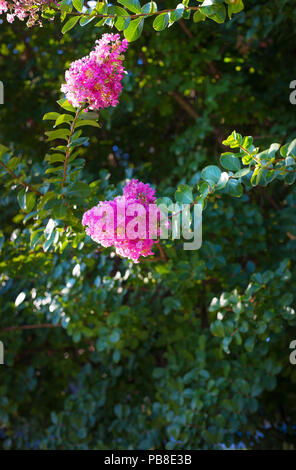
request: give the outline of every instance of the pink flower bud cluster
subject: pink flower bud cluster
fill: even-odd
[[[99,202],[96,206],[85,212],[82,219],[82,223],[86,228],[86,233],[96,242],[105,247],[114,246],[117,254],[130,259],[138,264],[140,256],[146,257],[154,254],[151,250],[153,244],[158,242],[157,238],[160,234],[157,222],[159,219],[159,211],[155,203],[155,191],[149,184],[145,184],[137,180],[133,179],[123,189],[123,196],[119,196],[110,201]],[[151,218],[157,223],[151,223]]]
[[[128,41],[125,39],[121,41],[119,34],[104,34],[100,40],[96,41],[96,45],[93,51],[87,56],[73,62],[65,75],[66,83],[62,85],[61,91],[65,93],[67,99],[76,109],[84,104],[90,109],[97,110],[118,104],[118,98],[122,90],[122,86],[121,82],[125,72],[122,62],[125,57],[121,54],[128,48]]]
[[[37,23],[41,26],[40,13],[43,7],[56,2],[53,0],[12,0],[8,1],[4,0],[0,0],[0,14],[6,13],[8,23],[11,23],[17,18],[22,21],[27,19],[27,25],[32,26]]]

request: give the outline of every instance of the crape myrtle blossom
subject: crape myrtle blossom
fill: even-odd
[[[96,45],[94,49],[89,55],[82,58],[71,63],[69,70],[65,74],[66,83],[62,85],[61,91],[65,93],[67,99],[76,109],[83,105],[92,110],[99,110],[99,109],[117,105],[122,88],[121,82],[125,72],[122,62],[125,59],[122,53],[126,51],[129,42],[125,39],[121,40],[119,34],[104,34],[100,40],[96,41]]]
[[[153,245],[158,242],[157,238],[161,235],[158,226],[158,222],[160,219],[160,212],[156,204],[155,190],[148,184],[143,183],[133,178],[123,189],[123,196],[118,196],[114,200],[106,201],[99,201],[98,205],[85,212],[82,219],[82,223],[86,228],[86,233],[96,242],[105,247],[114,246],[117,254],[130,259],[137,263],[139,262],[139,256],[146,257],[154,254],[151,250]]]
[[[56,0],[12,0],[8,1],[4,0],[0,0],[0,14],[6,13],[7,21],[10,23],[14,22],[15,18],[17,18],[22,21],[27,20],[27,25],[32,26],[37,23],[41,26],[40,13],[43,7],[48,6],[51,4],[56,4]]]

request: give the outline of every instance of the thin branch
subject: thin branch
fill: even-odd
[[[81,111],[82,111],[83,107],[80,107],[76,112],[75,117],[72,123],[70,130],[70,132],[67,143],[67,147],[65,157],[64,166],[64,170],[62,183],[62,187],[66,186],[65,185],[66,179],[67,174],[68,162],[70,155],[70,145],[73,134],[75,129],[75,125]]]
[[[260,188],[261,190],[260,192],[263,198],[267,200],[274,208],[276,210],[280,210],[280,207],[268,193],[262,188]]]
[[[47,324],[41,324],[25,325],[8,327],[0,330],[1,334],[3,332],[9,331],[26,330],[45,328],[57,328],[63,326],[60,324],[56,324],[56,325],[49,323],[45,323]]]
[[[161,255],[161,258],[163,261],[167,261],[168,260],[165,252],[164,249],[160,243],[157,244],[157,245]]]
[[[257,157],[245,149],[244,147],[240,146],[239,146],[241,150],[242,150],[247,154],[253,158],[256,162],[262,169],[262,170],[277,171],[284,171],[287,173],[292,173],[296,172],[296,170],[289,170],[283,167],[273,168],[263,166],[261,161],[257,159]],[[275,161],[271,163],[273,163],[280,162],[284,160],[282,159],[278,159]]]
[[[188,37],[191,39],[193,39],[194,36],[193,35],[182,19],[180,19],[179,22],[178,22],[180,26],[183,30],[187,36]]]
[[[148,257],[150,258],[146,257],[148,258],[143,258],[142,257],[141,262],[160,262],[158,261],[164,262],[164,259],[161,257]]]
[[[119,15],[121,16],[114,14],[103,14],[97,13],[90,16],[92,17],[104,19],[103,18],[109,19],[107,18],[129,18],[134,19],[143,17],[156,16],[166,13],[174,12],[177,8],[173,8],[169,9],[166,9],[155,12],[147,13],[143,13],[133,14],[129,15],[127,11],[127,15]],[[82,14],[79,12],[68,12],[69,15],[80,16],[83,18],[87,18],[91,15],[86,15]],[[196,6],[197,7],[184,6],[184,10],[189,10],[196,11],[200,9],[200,7]],[[53,7],[52,8],[54,9],[59,12],[60,12],[60,10]]]
[[[235,335],[235,332],[236,334],[239,330],[239,328],[237,328],[232,332],[231,337]]]
[[[0,160],[0,165],[9,173],[12,178],[17,180],[24,188],[28,189],[33,192],[34,192],[40,196],[43,194],[29,184],[24,182],[25,181],[20,180],[20,178],[13,172],[1,161]]]
[[[192,106],[179,94],[173,91],[171,92],[169,92],[169,93],[180,106],[192,117],[196,120],[199,116],[198,115]]]
[[[261,164],[260,160],[259,160],[255,157],[256,156],[252,154],[246,149],[242,146],[239,146],[241,150],[242,150],[247,154],[253,158],[256,162],[258,164],[261,166]]]

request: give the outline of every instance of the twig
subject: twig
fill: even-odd
[[[237,328],[232,332],[231,337],[235,335],[235,333],[240,329],[238,328]]]
[[[12,178],[17,180],[24,188],[28,189],[33,192],[34,192],[39,195],[42,196],[42,193],[40,192],[29,184],[24,182],[25,181],[20,180],[20,178],[14,173],[1,161],[0,160],[0,165],[9,173]]]
[[[262,170],[277,171],[284,171],[288,173],[292,173],[296,172],[296,170],[289,170],[283,167],[276,168],[272,168],[268,167],[262,165],[262,162],[255,157],[255,155],[254,155],[241,146],[239,146],[241,150],[242,150],[247,154],[253,158],[256,162],[262,169]],[[271,163],[274,163],[282,161],[283,161],[283,159],[279,159],[274,162]]]
[[[91,17],[98,18],[119,18],[117,17],[124,18],[129,18],[134,19],[143,17],[156,16],[166,13],[174,12],[177,8],[172,8],[170,9],[166,9],[155,12],[147,13],[143,13],[133,14],[129,15],[127,11],[127,15],[119,15],[121,16],[114,14],[103,14],[97,13],[92,15],[92,13],[91,13]],[[81,16],[83,19],[83,17],[88,18],[90,15],[86,15],[82,14],[79,12],[68,12],[68,14],[76,16]],[[200,7],[198,7],[184,6],[184,10],[189,10],[196,11],[200,9]],[[54,8],[57,12],[61,11],[53,7],[53,10]]]
[[[179,22],[178,22],[180,26],[188,37],[191,39],[194,37],[193,35],[186,25],[182,19],[180,19]]]
[[[276,210],[280,210],[280,207],[269,194],[265,193],[267,192],[262,189],[264,188],[259,188],[261,189],[260,193],[261,192],[262,197],[266,199],[275,209]]]
[[[182,96],[177,93],[173,91],[169,93],[182,108],[192,117],[196,120],[199,116],[198,115],[194,109]]]
[[[25,325],[8,327],[0,330],[0,332],[11,331],[22,330],[26,330],[44,328],[55,328],[63,326],[60,324],[56,324],[56,325],[49,323],[45,323],[47,324],[41,324]]]
[[[256,162],[258,164],[261,166],[261,164],[260,160],[259,160],[255,157],[256,156],[252,154],[242,146],[239,146],[241,150],[242,150],[248,155],[252,157]]]
[[[68,163],[69,158],[70,154],[70,145],[73,134],[75,129],[75,125],[81,111],[82,111],[83,107],[81,106],[76,112],[75,117],[72,123],[70,130],[70,132],[67,143],[67,147],[65,157],[64,166],[64,170],[62,183],[62,187],[66,186],[65,185],[67,173]]]
[[[165,253],[164,249],[159,242],[157,245],[159,249],[161,255],[161,259],[164,261],[167,261],[167,257]]]

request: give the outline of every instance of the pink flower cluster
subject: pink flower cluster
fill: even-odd
[[[27,25],[32,26],[37,23],[41,25],[40,17],[39,14],[42,8],[43,7],[49,5],[50,3],[54,3],[54,0],[11,0],[13,1],[0,0],[0,14],[5,13],[7,14],[7,22],[12,23],[16,17],[22,21],[27,18]]]
[[[84,104],[90,109],[97,110],[118,104],[118,98],[122,90],[122,86],[121,82],[125,72],[122,62],[125,57],[121,54],[128,48],[128,41],[125,39],[121,41],[119,34],[104,34],[100,40],[96,41],[96,45],[93,51],[87,56],[73,62],[65,75],[66,83],[62,85],[61,91],[65,93],[67,100],[76,108]]]
[[[114,246],[117,254],[130,259],[138,264],[140,256],[146,257],[154,254],[151,250],[153,244],[158,242],[157,238],[160,234],[157,223],[159,219],[159,211],[155,203],[155,191],[149,184],[145,184],[137,180],[133,179],[123,189],[123,196],[119,196],[110,201],[99,202],[98,205],[85,212],[82,219],[82,223],[86,228],[86,233],[96,242],[105,247]],[[151,223],[151,216],[156,221],[156,225]]]

